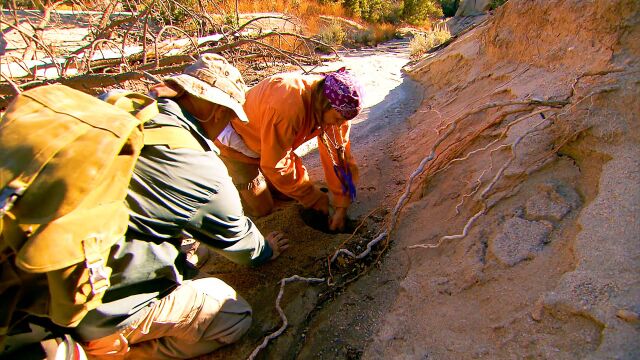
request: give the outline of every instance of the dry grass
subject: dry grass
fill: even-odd
[[[321,40],[331,45],[340,45],[347,42],[362,45],[374,45],[391,39],[396,35],[397,26],[388,23],[368,24],[367,29],[354,32],[343,28],[337,23],[328,24],[320,19],[320,15],[340,17],[350,19],[340,2],[333,2],[324,4],[317,1],[289,0],[256,1],[248,0],[240,0],[238,4],[240,13],[257,12],[279,12],[296,16],[304,24],[306,32],[311,35],[319,35]],[[236,0],[226,0],[224,8],[234,9]]]
[[[392,24],[386,23],[376,24],[372,25],[375,39],[376,43],[384,42],[391,39],[395,37],[397,32],[397,26]]]
[[[339,22],[333,21],[324,27],[319,30],[318,34],[321,41],[329,45],[342,45],[348,35]]]
[[[302,0],[273,0],[267,1],[241,0],[237,3],[240,13],[273,12],[278,12],[297,16],[304,20],[319,16],[317,15],[345,16],[345,11],[340,3],[334,3],[322,4],[316,1]],[[234,9],[235,5],[235,1],[226,0],[223,7],[229,9]]]

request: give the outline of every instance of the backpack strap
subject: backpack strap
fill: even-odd
[[[90,237],[82,241],[86,267],[89,271],[89,282],[91,286],[93,295],[96,295],[104,292],[109,288],[110,284],[109,278],[110,274],[106,267],[106,262],[102,255],[99,243],[95,237]]]
[[[187,129],[174,126],[162,126],[154,128],[143,128],[144,145],[165,145],[172,149],[187,148],[199,151],[204,151],[202,146]],[[133,115],[143,123],[147,122],[158,114],[157,102],[148,96],[125,90],[123,91],[113,91],[108,93],[104,101],[128,112]]]
[[[155,117],[158,113],[157,103],[154,99],[147,96],[129,91],[113,91],[108,94],[104,101],[119,108],[128,112],[133,115],[143,123]]]

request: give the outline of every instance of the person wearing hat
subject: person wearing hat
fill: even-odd
[[[358,170],[351,153],[349,135],[352,119],[361,112],[363,101],[363,89],[355,77],[343,68],[337,71],[325,74],[302,75],[293,73],[278,74],[261,81],[247,92],[244,108],[250,122],[245,122],[239,117],[232,120],[218,137],[216,143],[221,151],[221,157],[227,166],[248,213],[254,216],[263,216],[272,211],[273,201],[269,185],[274,190],[298,201],[304,206],[330,215],[329,196],[313,184],[301,160],[293,150],[314,137],[318,137],[318,147],[327,185],[332,196],[333,213],[329,217],[329,229],[334,231],[344,229],[348,207],[355,198]]]
[[[235,262],[255,266],[276,258],[288,245],[283,233],[273,232],[265,238],[250,219],[244,215],[239,195],[212,141],[233,117],[242,122],[248,120],[242,106],[245,99],[245,85],[239,71],[219,55],[204,54],[180,75],[169,77],[149,90],[158,100],[159,114],[144,125],[145,145],[136,164],[126,200],[130,210],[129,226],[125,237],[113,247],[107,265],[112,269],[111,286],[105,294],[101,305],[90,311],[73,331],[74,336],[82,345],[89,358],[98,359],[132,358],[149,359],[190,358],[211,352],[221,346],[237,341],[248,329],[251,323],[251,306],[222,280],[211,277],[193,278],[198,271],[187,262],[179,247],[183,238],[194,238]],[[156,130],[175,128],[185,137],[178,136],[179,141],[164,142],[162,137],[155,139]]]

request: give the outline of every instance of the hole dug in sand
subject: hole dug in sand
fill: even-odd
[[[329,229],[329,219],[328,215],[322,213],[322,212],[312,209],[301,208],[299,212],[302,219],[305,224],[310,227],[321,232],[329,234],[349,234],[353,233],[357,225],[357,220],[347,218],[346,222],[345,227],[342,231],[333,231]]]

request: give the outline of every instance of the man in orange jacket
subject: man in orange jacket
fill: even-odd
[[[327,185],[332,195],[333,212],[329,217],[329,230],[342,230],[345,225],[348,207],[356,195],[355,183],[358,176],[358,169],[351,154],[349,136],[351,121],[362,109],[362,87],[350,72],[340,69],[339,71],[321,75],[279,74],[263,80],[247,92],[244,109],[249,119],[248,124],[234,118],[215,141],[221,151],[221,155],[240,194],[247,212],[254,217],[269,214],[274,206],[267,182],[276,190],[300,202],[304,207],[313,209],[329,215],[329,197],[311,182],[307,171],[294,150],[312,138],[318,137],[318,147]]]

